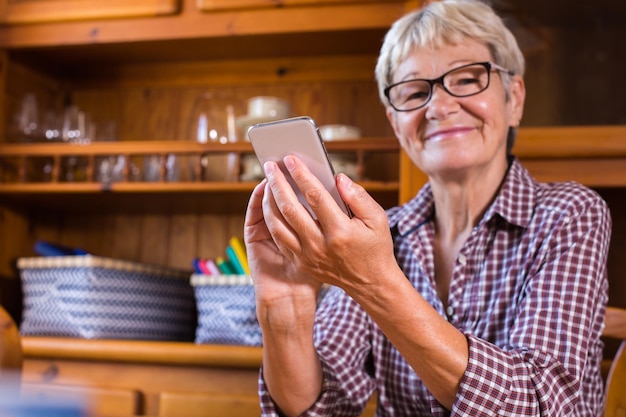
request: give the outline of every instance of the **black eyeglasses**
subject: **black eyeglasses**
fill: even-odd
[[[487,89],[490,83],[490,75],[493,70],[501,71],[513,76],[513,72],[491,62],[480,62],[465,65],[452,69],[436,79],[412,79],[393,84],[384,89],[384,94],[392,107],[397,111],[405,112],[415,110],[425,106],[431,100],[434,85],[440,84],[447,93],[455,97],[466,97],[478,94]]]

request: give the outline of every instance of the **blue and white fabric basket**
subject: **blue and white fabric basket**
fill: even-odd
[[[256,314],[254,288],[251,278],[246,275],[229,275],[213,276],[193,274],[190,281],[195,293],[198,316],[198,325],[196,330],[195,343],[200,344],[226,344],[235,345],[258,346],[262,345],[262,337]]]
[[[189,284],[189,271],[86,255],[22,258],[18,259],[24,297],[23,316],[20,331],[22,335],[39,335],[73,337],[91,339],[128,339],[151,340],[193,341],[197,317],[193,289]]]

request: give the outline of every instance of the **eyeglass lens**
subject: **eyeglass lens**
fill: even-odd
[[[461,67],[453,70],[447,73],[439,80],[450,95],[458,97],[464,97],[480,93],[488,87],[489,83],[489,70],[484,64],[476,64]],[[425,105],[429,100],[431,96],[433,86],[437,80],[433,81],[423,80],[410,80],[395,85],[390,88],[388,93],[390,102],[395,109],[402,111],[411,110],[419,108]]]

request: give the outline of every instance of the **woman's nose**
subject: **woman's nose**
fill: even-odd
[[[458,108],[458,103],[456,99],[445,90],[443,86],[439,84],[435,84],[433,87],[430,100],[427,105],[426,117],[437,119],[440,119],[446,116],[451,112]]]

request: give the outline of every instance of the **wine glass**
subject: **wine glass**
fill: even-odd
[[[37,99],[35,93],[28,93],[23,96],[20,104],[19,111],[15,114],[14,125],[15,135],[18,142],[35,142],[39,133],[39,111]]]

